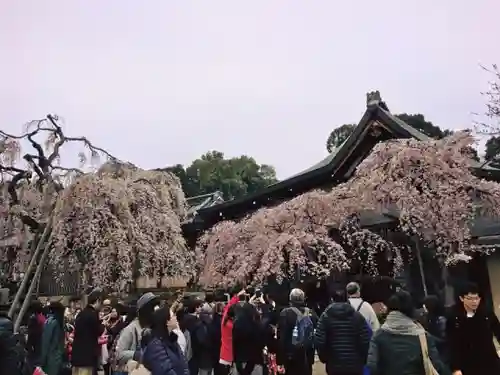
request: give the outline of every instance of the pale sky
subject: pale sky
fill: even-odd
[[[0,7],[0,129],[16,132],[27,121],[53,112],[63,117],[68,135],[84,135],[117,156],[145,168],[162,167],[178,163],[186,164],[210,149],[222,151],[228,156],[251,155],[259,162],[274,165],[281,179],[307,168],[326,156],[325,143],[330,131],[341,124],[359,121],[365,109],[365,93],[378,88],[392,112],[422,113],[438,126],[453,128],[471,127],[472,113],[484,111],[484,100],[479,93],[486,88],[489,77],[478,66],[500,62],[500,50],[498,46],[500,3],[496,0],[383,0],[373,1],[293,0],[281,1],[99,0],[2,0]]]

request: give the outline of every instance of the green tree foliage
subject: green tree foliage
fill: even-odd
[[[356,126],[355,124],[345,124],[333,130],[330,134],[327,140],[326,145],[327,151],[330,153],[336,148],[340,146],[349,136],[352,132]]]
[[[404,122],[428,136],[435,139],[441,139],[454,133],[453,131],[448,129],[442,129],[431,122],[426,120],[423,114],[410,114],[402,113],[395,116],[404,121]],[[335,148],[340,146],[349,136],[357,125],[352,124],[345,124],[331,131],[326,144],[327,152],[332,152]],[[479,160],[477,152],[474,148],[467,149],[475,160]]]
[[[486,142],[485,147],[485,159],[487,160],[491,160],[495,158],[499,153],[500,155],[500,136],[493,136]]]
[[[486,67],[481,67],[492,77],[488,83],[489,87],[487,91],[481,93],[486,99],[486,110],[484,114],[486,121],[476,122],[476,129],[479,134],[490,136],[486,144],[485,160],[489,160],[498,159],[500,152],[500,71],[498,65],[494,64],[490,68]]]
[[[209,151],[186,167],[179,164],[169,167],[165,169],[175,174],[181,181],[186,196],[189,197],[220,191],[226,200],[237,198],[264,188],[273,183],[277,182],[276,173],[274,167],[264,164],[258,164],[254,158],[243,155],[238,157],[230,158],[225,158],[223,153],[218,151]]]
[[[404,113],[395,116],[397,117],[409,125],[418,130],[424,134],[432,138],[437,139],[441,139],[452,134],[454,132],[447,129],[443,130],[438,126],[436,126],[431,122],[425,119],[424,115],[420,114],[408,114]]]

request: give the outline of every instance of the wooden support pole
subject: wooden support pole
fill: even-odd
[[[14,332],[18,332],[22,319],[26,313],[29,307],[30,303],[31,296],[37,284],[37,281],[40,277],[50,250],[50,240],[53,235],[49,235],[49,240],[45,246],[39,262],[36,269],[35,274],[31,282],[22,305],[19,313],[16,318],[14,325]],[[46,225],[51,227],[52,220]]]
[[[417,237],[415,240],[417,258],[420,274],[420,275],[425,298],[426,297],[428,296],[428,292],[426,282],[425,275],[422,258],[421,254],[421,250],[420,241]]]
[[[52,214],[48,221],[42,234],[38,240],[38,242],[34,241],[33,246],[34,248],[36,242],[36,247],[31,258],[28,266],[18,290],[17,291],[13,303],[8,312],[8,317],[12,318],[23,293],[25,291],[28,281],[35,266],[35,264],[44,245],[45,241],[51,230],[52,226]]]

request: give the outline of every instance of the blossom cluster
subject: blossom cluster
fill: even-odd
[[[96,285],[103,285],[117,290],[141,275],[157,277],[168,276],[193,276],[195,261],[194,256],[188,251],[182,233],[181,224],[186,214],[185,198],[178,178],[167,172],[142,170],[131,165],[114,162],[105,164],[97,173],[83,175],[62,191],[56,204],[52,236],[52,250],[49,257],[51,263],[56,266],[57,274],[62,274],[65,270],[60,267],[66,266],[59,260],[68,258],[70,267],[82,271],[84,276],[88,274],[86,282]]]
[[[67,271],[78,271],[82,286],[93,284],[121,290],[140,276],[158,277],[169,276],[192,277],[195,271],[196,260],[192,251],[188,251],[180,225],[186,218],[187,204],[179,179],[169,172],[143,170],[131,164],[120,162],[105,150],[95,146],[84,137],[69,137],[65,135],[55,116],[48,115],[47,119],[29,122],[26,132],[20,135],[11,135],[0,130],[0,239],[6,244],[1,249],[0,267],[7,266],[12,273],[11,262],[16,270],[24,272],[45,227],[50,226],[49,236],[42,248],[49,247],[48,262],[59,280]],[[80,169],[63,167],[60,163],[60,151],[62,146],[69,142],[77,143],[83,146],[79,156],[83,169],[89,160],[92,168],[86,173]],[[29,142],[33,149],[25,154],[21,147],[23,141]],[[96,170],[100,156],[105,156],[109,161]],[[15,259],[10,258],[13,248]]]
[[[259,282],[270,276],[281,278],[292,275],[296,268],[305,269],[316,275],[327,275],[331,271],[349,268],[352,256],[365,259],[371,272],[376,272],[376,253],[390,252],[395,270],[402,268],[401,248],[389,242],[380,235],[352,224],[352,219],[368,209],[382,212],[387,209],[398,213],[399,230],[411,237],[417,236],[435,249],[435,255],[442,258],[446,264],[467,258],[470,253],[480,251],[471,241],[470,227],[473,220],[479,215],[500,216],[500,184],[475,177],[470,167],[471,160],[467,152],[474,140],[468,133],[459,132],[441,140],[418,141],[413,139],[395,140],[378,143],[366,159],[362,161],[351,179],[327,191],[315,190],[273,207],[261,209],[237,222],[223,221],[203,235],[196,248],[202,283],[210,285],[227,285],[238,281]],[[328,233],[331,228],[339,228],[342,241],[335,242]],[[355,253],[346,255],[346,246],[352,247]]]

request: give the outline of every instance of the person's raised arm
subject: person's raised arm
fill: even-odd
[[[247,294],[245,289],[241,289],[236,295],[231,298],[225,307],[224,307],[222,316],[224,318],[228,311],[231,306],[238,303],[240,300],[240,296]]]

